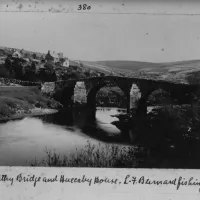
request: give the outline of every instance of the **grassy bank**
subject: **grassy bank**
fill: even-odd
[[[31,166],[37,166],[60,167],[93,167],[114,168],[118,168],[116,167],[125,168],[132,168],[137,166],[139,162],[139,159],[136,160],[136,156],[140,153],[140,148],[129,146],[125,146],[114,144],[106,144],[100,143],[97,145],[92,144],[88,141],[86,146],[84,148],[77,150],[74,152],[70,154],[62,155],[57,152],[46,149],[46,157],[41,161],[36,160],[31,163]]]
[[[59,103],[46,97],[41,94],[40,90],[36,87],[28,87],[14,86],[11,86],[7,87],[0,87],[0,120],[13,118],[17,118],[19,116],[26,115],[30,115],[35,113],[39,114],[39,107],[41,110],[46,109],[56,109],[59,107]]]

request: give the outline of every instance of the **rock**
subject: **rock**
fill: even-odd
[[[48,96],[52,96],[55,90],[55,83],[53,82],[45,82],[42,86],[41,91],[42,93],[48,95]]]

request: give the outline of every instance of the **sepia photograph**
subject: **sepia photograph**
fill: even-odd
[[[0,5],[0,166],[69,167],[122,168],[165,168],[188,169],[200,169],[200,49],[200,15],[195,14],[200,3],[196,2],[181,5],[172,1],[162,3],[143,1],[132,2],[127,0],[122,1],[116,0],[118,6],[110,12],[106,12],[106,7],[112,6],[112,2],[91,2],[77,1],[75,7],[71,1],[31,1],[23,2],[15,0],[9,1],[1,0]]]

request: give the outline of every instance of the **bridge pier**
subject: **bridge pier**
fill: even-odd
[[[87,119],[90,120],[94,121],[96,118],[96,92],[94,91],[90,91],[92,92],[88,93],[87,98],[87,102],[86,106],[87,112]]]
[[[128,92],[126,92],[127,102],[127,114],[130,115],[130,100],[131,102],[130,97],[130,91]]]
[[[136,109],[136,115],[140,117],[148,115],[147,114],[147,99],[144,97],[143,97],[138,101],[138,105]]]

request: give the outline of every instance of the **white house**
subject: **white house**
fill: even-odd
[[[65,58],[65,61],[63,63],[63,67],[69,67],[69,59],[67,58]]]

